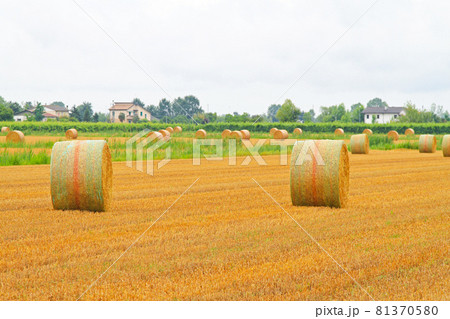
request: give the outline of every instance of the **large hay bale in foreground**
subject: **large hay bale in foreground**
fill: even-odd
[[[83,141],[74,141],[58,142],[54,144],[52,151],[50,168],[51,180],[51,196],[54,209],[65,210],[74,210],[105,211],[109,208],[112,196],[112,165],[110,152],[106,141],[102,140],[87,140]]]
[[[174,129],[174,133],[181,133],[182,132],[182,128],[180,126],[176,126]]]
[[[344,135],[344,130],[341,128],[337,128],[334,132],[335,135]]]
[[[290,187],[292,204],[296,206],[316,206],[345,207],[348,198],[349,186],[349,158],[347,148],[343,140],[308,140],[306,141],[297,141],[294,146],[292,151],[290,169]]]
[[[77,139],[78,135],[78,133],[76,129],[70,129],[66,131],[65,135],[67,139]]]
[[[364,129],[363,132],[363,134],[370,135],[374,134],[372,133],[374,132],[370,129]]]
[[[396,131],[392,130],[388,132],[387,137],[390,139],[394,139],[392,140],[397,141],[399,138],[399,133]]]
[[[270,135],[272,135],[273,136],[278,129],[275,127],[271,129],[270,130]]]
[[[242,139],[250,139],[250,133],[249,131],[244,129],[245,130],[240,130],[240,131],[242,135]]]
[[[352,154],[368,154],[370,149],[369,144],[369,139],[367,134],[358,134],[356,135],[352,135],[350,141],[350,146]]]
[[[206,138],[207,134],[205,130],[204,129],[200,129],[196,132],[195,137],[196,138],[201,139]]]
[[[231,134],[231,130],[227,129],[223,130],[223,131],[221,135],[223,139],[228,138],[229,138]]]
[[[169,139],[171,135],[169,131],[162,129],[157,132],[161,133],[163,137],[168,137]]]
[[[2,127],[1,129],[1,133],[8,133],[10,130],[10,128],[8,127]]]
[[[19,143],[24,142],[24,134],[20,131],[15,130],[17,131],[12,131],[8,132],[7,136],[6,137],[6,142]]]
[[[415,134],[414,130],[411,128],[409,128],[405,130],[405,134],[406,136],[413,135]]]
[[[301,128],[295,128],[293,132],[293,134],[297,135],[301,135],[303,132]]]
[[[175,130],[171,127],[167,127],[166,129],[171,135],[174,131]]]
[[[288,132],[285,130],[277,130],[273,135],[274,139],[287,139],[288,137]]]
[[[450,135],[444,135],[442,143],[442,148],[444,157],[450,157]]]
[[[419,152],[422,153],[432,153],[436,152],[436,148],[437,144],[436,137],[433,135],[420,135],[419,142]]]
[[[229,137],[233,139],[235,139],[239,140],[243,138],[243,135],[241,131],[233,131],[230,135]]]

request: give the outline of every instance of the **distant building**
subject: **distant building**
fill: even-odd
[[[66,107],[62,107],[58,105],[44,105],[44,113],[46,113],[56,115],[57,118],[64,117],[69,117],[69,111]]]
[[[152,120],[151,114],[147,110],[140,106],[135,105],[130,102],[115,102],[113,101],[112,105],[109,109],[110,113],[109,117],[111,123],[120,123],[119,115],[122,113],[125,115],[124,123],[132,123],[134,116],[137,115],[141,119],[146,119],[150,121]]]
[[[34,115],[34,113],[30,110],[27,110],[20,112],[14,115],[14,121],[22,122],[27,120],[28,117]]]
[[[47,121],[49,119],[55,119],[55,120],[62,117],[69,117],[69,112],[67,108],[59,106],[60,105],[43,105],[44,110],[43,117],[43,121]],[[27,117],[34,115],[36,108],[31,108],[33,109],[26,110],[18,113],[14,115],[14,120],[17,121],[27,121]]]
[[[405,115],[405,108],[401,107],[366,107],[361,113],[364,117],[364,123],[368,124],[372,124],[372,119],[375,118],[375,123],[384,124],[397,120],[399,117]]]

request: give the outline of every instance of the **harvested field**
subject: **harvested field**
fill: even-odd
[[[279,156],[264,156],[268,166],[257,166],[253,160],[249,166],[239,166],[243,159],[238,157],[237,166],[228,166],[226,162],[208,162],[202,158],[202,166],[192,166],[192,160],[174,160],[151,176],[126,167],[124,163],[113,163],[113,200],[110,212],[98,213],[53,210],[50,195],[50,169],[48,165],[13,167],[0,167],[0,233],[2,240],[0,263],[0,299],[5,300],[75,300],[191,185],[198,180],[136,244],[83,296],[83,300],[350,300],[369,300],[368,296],[338,267],[252,179],[253,178],[294,218],[377,300],[449,300],[448,270],[450,161],[442,156],[442,151],[423,155],[414,150],[372,151],[366,156],[350,156],[350,191],[347,206],[343,209],[292,206],[289,189],[289,166],[279,166]]]

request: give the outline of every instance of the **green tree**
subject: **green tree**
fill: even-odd
[[[52,105],[57,105],[65,108],[66,107],[64,103],[60,101],[55,101],[50,104]]]
[[[69,117],[76,120],[77,121],[82,121],[82,116],[79,111],[78,107],[74,106],[73,106],[69,112]]]
[[[121,122],[122,122],[122,124],[125,119],[125,114],[122,112],[121,112],[118,117]]]
[[[139,121],[139,116],[136,114],[134,114],[132,121],[134,123],[138,123]]]
[[[132,102],[133,105],[144,107],[146,105],[138,98],[134,98]]]
[[[92,122],[96,122],[95,123],[99,122],[99,115],[96,111],[96,114],[95,112],[92,118]]]
[[[342,102],[341,104],[328,107],[321,107],[321,114],[317,117],[317,121],[320,122],[328,122],[341,121],[342,118],[346,113],[345,105]]]
[[[8,107],[0,103],[0,121],[13,121],[14,119],[14,112]]]
[[[287,99],[285,101],[276,114],[276,118],[281,122],[292,122],[297,121],[301,113],[300,109],[299,109],[295,106],[291,100]]]
[[[268,108],[267,115],[268,117],[271,122],[278,122],[278,118],[277,120],[276,115],[278,111],[281,107],[281,105],[279,104],[273,104]]]
[[[364,106],[360,103],[358,103],[351,106],[350,117],[351,122],[363,122],[363,115],[360,113],[364,110]]]
[[[92,104],[89,102],[83,102],[82,104],[77,107],[79,113],[81,117],[81,120],[85,122],[90,122],[92,119],[93,113]]]
[[[16,114],[22,111],[23,110],[20,104],[16,102],[8,102],[7,106],[11,109],[13,110],[14,114]]]
[[[381,100],[381,99],[377,97],[372,99],[367,103],[367,107],[388,107],[388,104],[384,101]]]
[[[303,114],[303,122],[305,123],[310,122],[314,122],[315,113],[313,109],[309,110],[311,111],[305,112]]]
[[[42,103],[37,103],[37,104],[36,108],[34,112],[34,116],[36,121],[42,121],[44,117],[43,115],[44,113],[44,107],[40,104]]]

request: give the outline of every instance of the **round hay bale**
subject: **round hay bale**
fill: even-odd
[[[364,129],[363,134],[370,135],[374,134],[372,133],[374,132],[370,129]]]
[[[76,129],[70,129],[66,131],[65,135],[67,139],[77,139],[78,135],[78,133]]]
[[[174,129],[174,133],[181,133],[182,132],[182,128],[180,126],[176,126]]]
[[[10,128],[8,127],[2,127],[1,129],[1,133],[8,133],[10,130]]]
[[[221,135],[223,139],[226,138],[230,137],[231,131],[232,130],[227,129],[223,130],[223,131]]]
[[[334,132],[335,135],[344,135],[344,130],[341,128],[337,128]]]
[[[343,140],[308,140],[306,141],[297,141],[294,146],[292,151],[290,169],[290,187],[292,204],[295,206],[316,206],[345,207],[347,202],[349,189],[349,158],[347,148]]]
[[[414,130],[411,128],[409,128],[405,130],[405,134],[406,136],[413,135],[415,134]]]
[[[293,134],[297,135],[301,135],[303,132],[301,128],[295,128],[293,132]]]
[[[278,129],[275,127],[271,129],[270,130],[270,135],[272,135],[273,136]]]
[[[50,169],[51,179],[51,196],[54,209],[63,210],[74,210],[105,211],[109,208],[112,197],[112,165],[110,151],[107,143],[103,140],[85,140],[83,141],[68,141],[55,143],[52,150]]]
[[[444,157],[450,157],[450,135],[444,135],[442,143],[442,148]]]
[[[164,138],[164,136],[159,132],[149,132],[146,137],[149,137],[152,141],[155,140],[160,140]]]
[[[393,131],[389,131],[387,135],[387,137],[390,139],[394,139],[392,140],[397,141],[399,138],[399,133],[397,131],[391,130]]]
[[[174,131],[175,130],[171,127],[167,127],[166,129],[171,135]]]
[[[202,139],[202,138],[206,138],[207,133],[206,132],[204,129],[200,129],[196,132],[195,137],[195,138]]]
[[[162,134],[163,137],[170,137],[170,135],[171,135],[169,131],[163,129],[158,131],[158,132]]]
[[[359,134],[355,135],[352,135],[350,141],[350,145],[352,154],[368,154],[370,149],[369,144],[369,139],[367,134]]]
[[[436,148],[437,144],[436,137],[433,135],[420,135],[419,142],[419,152],[422,153],[432,153],[436,152]]]
[[[19,143],[24,142],[24,134],[20,131],[9,131],[6,137],[6,142]]]
[[[274,139],[287,139],[288,137],[288,132],[285,130],[277,130],[274,134],[274,136],[273,134]]]
[[[242,138],[245,139],[250,139],[250,132],[247,130],[240,130],[240,131],[242,134]]]
[[[237,139],[239,140],[243,138],[243,135],[241,131],[233,131],[230,135],[229,137],[233,139]]]

